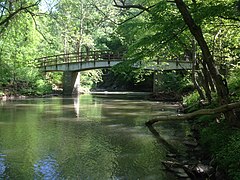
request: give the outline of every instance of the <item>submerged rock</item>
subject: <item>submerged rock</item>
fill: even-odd
[[[184,169],[187,174],[193,179],[203,179],[210,178],[215,175],[215,170],[212,166],[206,165],[199,163],[200,164],[192,165],[184,165]]]
[[[170,153],[165,156],[172,158],[176,158],[178,156],[175,154]]]
[[[183,142],[183,144],[191,148],[196,148],[198,145],[198,143],[196,139],[194,138],[188,137],[190,138],[186,138]]]
[[[194,147],[194,148],[198,146],[198,143],[194,141],[186,141],[182,142],[187,146],[192,147]]]
[[[170,171],[174,173],[177,177],[182,178],[189,178],[188,174],[187,174],[183,168],[183,165],[177,162],[173,161],[162,161],[162,163],[168,171]]]

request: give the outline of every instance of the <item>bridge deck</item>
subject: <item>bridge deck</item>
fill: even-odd
[[[115,53],[111,51],[89,51],[91,52],[72,53],[66,54],[62,54],[51,56],[39,58],[37,60],[41,69],[46,72],[53,71],[81,71],[93,69],[105,68],[109,68],[117,64],[126,60],[123,53]],[[156,60],[158,61],[154,61],[149,65],[148,63],[145,67],[145,69],[160,70],[158,69],[168,70],[187,69],[191,69],[192,67],[192,63],[188,61],[164,61]],[[134,67],[140,67],[140,64],[135,64]]]

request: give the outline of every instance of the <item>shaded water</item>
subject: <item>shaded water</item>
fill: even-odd
[[[161,163],[161,161],[166,159],[166,155],[167,151],[164,145],[158,143],[149,130],[144,126],[144,122],[153,116],[162,113],[176,113],[176,108],[171,105],[147,101],[142,99],[124,96],[82,95],[77,98],[60,98],[36,99],[19,100],[7,102],[0,102],[0,179],[175,179],[171,174],[167,173]],[[164,138],[180,149],[182,148],[179,142],[187,131],[187,126],[183,123],[167,123],[165,122],[157,126],[158,131],[162,134]]]

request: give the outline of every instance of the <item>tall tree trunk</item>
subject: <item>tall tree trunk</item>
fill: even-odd
[[[215,86],[210,73],[205,62],[203,61],[201,61],[203,67],[202,71],[205,78],[208,82],[209,86],[211,90],[211,92],[216,92]]]
[[[195,40],[192,40],[192,56],[191,58],[193,63],[192,70],[192,79],[194,86],[198,92],[199,96],[200,96],[201,100],[205,100],[205,97],[203,92],[198,82],[197,83],[196,72],[196,66],[197,62],[196,51],[196,44]]]
[[[181,0],[175,0],[175,2],[182,16],[192,35],[194,36],[200,47],[203,55],[203,61],[205,61],[212,77],[215,83],[217,92],[219,98],[219,102],[221,105],[230,103],[229,94],[227,85],[220,74],[219,73],[215,65],[213,57],[207,44],[204,38],[202,31],[202,29],[196,24],[187,8],[186,4]],[[227,112],[229,113],[225,113],[225,116],[231,123],[236,124],[234,123],[236,119],[233,112]]]
[[[211,93],[209,86],[208,80],[203,74],[200,70],[198,73],[198,75],[199,79],[201,84],[202,84],[202,86],[205,92],[205,94],[209,103],[211,103],[212,98]]]

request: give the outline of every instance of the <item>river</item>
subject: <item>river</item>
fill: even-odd
[[[0,179],[90,179],[104,180],[109,179],[142,179],[146,180],[177,179],[170,173],[165,171],[161,161],[166,159],[167,150],[165,146],[158,141],[144,124],[149,119],[154,116],[162,114],[176,113],[176,106],[169,103],[151,102],[142,97],[126,95],[80,95],[79,97],[71,98],[62,98],[58,97],[15,100],[4,102],[0,102]],[[179,150],[183,149],[181,142],[182,138],[186,136],[189,130],[185,123],[163,122],[155,126],[163,138]]]

